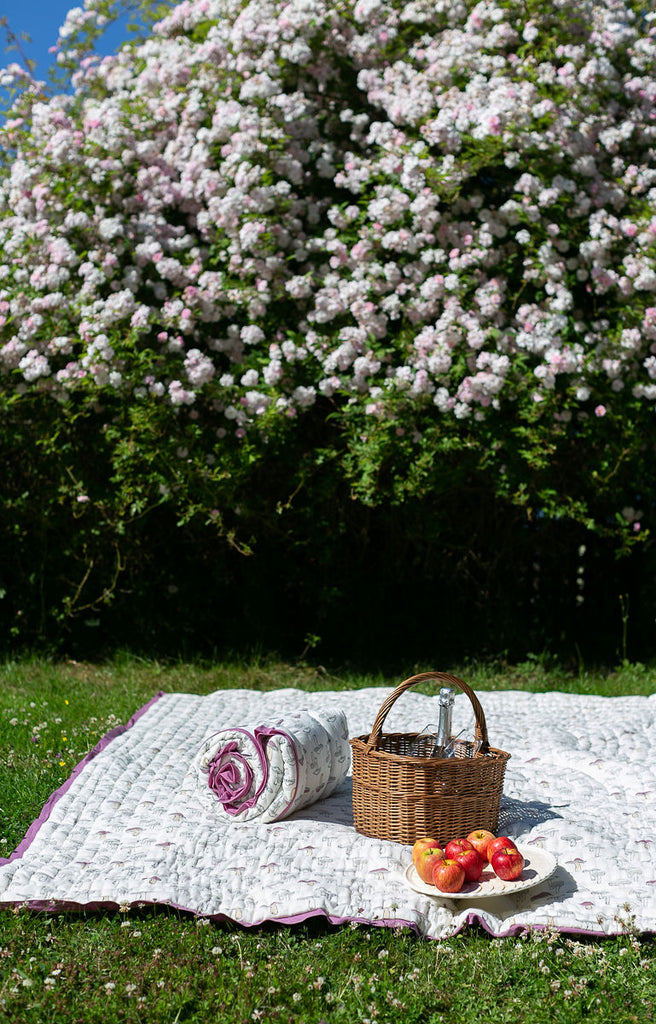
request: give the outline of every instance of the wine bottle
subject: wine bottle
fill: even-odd
[[[438,726],[435,739],[435,753],[431,756],[441,757],[445,756],[445,750],[452,736],[452,720],[455,695],[454,690],[449,687],[441,687],[438,700],[439,704],[439,717]]]
[[[409,752],[416,756],[441,758],[447,756],[446,749],[452,738],[452,715],[455,696],[453,689],[449,687],[442,687],[438,696],[439,716],[437,725],[427,725],[417,736]]]

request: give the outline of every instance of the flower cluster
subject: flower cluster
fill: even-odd
[[[72,91],[49,97],[15,65],[3,72],[5,81],[22,79],[23,90],[0,134],[5,159],[0,176],[0,366],[4,388],[45,390],[64,406],[74,393],[167,406],[175,416],[200,417],[212,430],[211,459],[219,448],[318,410],[336,410],[365,434],[384,422],[419,437],[428,425],[471,432],[505,413],[541,417],[557,431],[625,408],[627,400],[649,411],[656,406],[656,19],[635,0],[479,0],[343,0],[184,0],[156,25],[147,39],[100,60],[89,48],[89,36],[107,20],[107,0],[87,0],[70,13],[60,33],[59,63],[72,69]]]

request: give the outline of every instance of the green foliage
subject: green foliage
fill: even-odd
[[[50,289],[33,284],[31,273],[50,258],[36,219],[7,241],[6,367],[0,380],[0,625],[6,646],[54,646],[74,652],[124,643],[147,649],[214,651],[238,640],[298,653],[307,637],[318,637],[336,657],[385,658],[393,648],[474,655],[507,649],[519,656],[546,644],[571,658],[577,649],[594,658],[643,657],[653,651],[655,607],[651,529],[656,491],[653,409],[633,388],[649,345],[626,362],[626,386],[616,393],[602,362],[627,352],[622,332],[646,324],[646,294],[597,291],[586,283],[585,254],[552,265],[541,253],[556,226],[577,254],[590,233],[588,205],[573,213],[570,186],[544,202],[521,192],[519,171],[530,168],[542,190],[563,170],[587,202],[588,177],[548,139],[571,94],[544,66],[565,61],[562,49],[588,40],[592,7],[503,1],[512,35],[474,43],[486,63],[490,54],[516,87],[533,82],[543,103],[526,129],[464,130],[450,144],[426,142],[427,118],[403,122],[398,141],[376,147],[353,129],[352,115],[391,124],[384,103],[359,86],[360,66],[342,42],[334,54],[328,42],[336,24],[364,32],[349,3],[297,32],[315,63],[299,64],[266,46],[283,100],[298,94],[311,107],[313,142],[293,183],[276,167],[296,136],[264,93],[249,101],[263,133],[237,161],[247,179],[238,213],[243,228],[263,220],[251,249],[209,216],[208,235],[197,234],[191,207],[152,190],[151,222],[162,228],[158,257],[175,254],[183,271],[221,273],[220,320],[193,306],[198,289],[159,279],[149,255],[134,255],[146,231],[139,219],[143,179],[160,168],[170,141],[193,123],[199,149],[223,96],[237,102],[247,78],[207,61],[195,67],[191,91],[183,62],[219,34],[220,21],[200,8],[169,31],[181,76],[162,86],[155,60],[149,85],[129,90],[98,74],[77,75],[71,101],[54,100],[37,146],[27,86],[15,125],[4,135],[6,184],[15,151],[26,161],[25,190],[7,187],[2,219],[8,223],[18,194],[46,219],[55,245],[67,214],[97,211],[93,220],[64,232],[73,268],[57,301],[43,303],[39,332],[28,336],[28,355],[47,354],[52,366],[33,377],[10,352],[14,336]],[[503,318],[482,318],[481,339],[455,341],[448,369],[426,390],[396,387],[394,370],[416,370],[414,343],[422,323],[412,303],[361,348],[381,365],[360,383],[345,372],[333,391],[321,389],[329,359],[353,319],[346,305],[316,333],[308,329],[311,298],[286,291],[287,272],[306,278],[315,289],[329,270],[328,239],[349,250],[366,241],[362,265],[342,270],[344,291],[369,261],[371,306],[388,260],[406,289],[430,272],[411,248],[384,248],[371,224],[381,185],[413,197],[416,166],[429,192],[440,195],[433,270],[448,270],[450,238],[473,258],[455,273],[461,320],[475,306],[480,285],[504,278]],[[442,381],[452,401],[478,366],[477,353],[504,357],[520,327],[513,319],[524,304],[545,305],[554,265],[572,296],[572,311],[558,328],[556,355],[575,349],[590,320],[598,338],[579,367],[538,388],[541,354],[517,347],[498,391],[466,399],[458,417],[433,399]],[[427,6],[399,23],[361,60],[428,74],[419,42],[465,24],[462,12]],[[211,353],[212,371],[186,402],[175,404],[167,389],[187,377],[181,338],[162,341],[167,304],[186,303],[195,328],[190,341]],[[617,154],[595,143],[598,175],[619,190],[617,216],[647,224],[652,200],[616,168],[633,158],[621,139]],[[103,20],[133,14],[136,34],[122,58],[139,79],[151,60],[136,44],[171,6],[142,0],[99,0],[92,8]],[[107,364],[85,351],[79,319],[98,316],[134,271],[136,320],[107,317]],[[104,26],[92,18],[79,24],[60,69],[75,76],[81,55],[92,50]],[[202,172],[221,192],[230,183],[225,133],[209,142]],[[474,71],[455,51],[442,54],[444,91],[464,97]],[[488,243],[475,255],[468,234],[510,203],[503,244]],[[237,355],[221,347],[227,328],[258,323],[265,341]],[[607,106],[614,84],[601,75],[576,95],[590,119]],[[310,333],[317,335],[302,357],[282,360],[281,384],[268,384],[271,339],[301,349]],[[143,156],[159,130],[149,89],[176,98],[157,156]],[[80,129],[106,99],[122,143]],[[246,402],[245,368],[269,403],[239,421],[227,418]],[[77,292],[77,268],[88,261],[100,276],[93,302]],[[632,244],[617,226],[607,257],[619,266]],[[365,168],[361,188],[342,184],[348,153]],[[70,124],[70,145],[54,152],[60,101]],[[413,232],[423,226],[408,205],[389,226]],[[610,53],[627,80],[631,57],[621,39]],[[121,214],[118,235],[101,242],[98,224]],[[315,388],[317,402],[307,408],[290,398],[297,388]],[[372,11],[372,25],[406,9],[397,2]],[[631,629],[617,612],[618,594],[631,594]],[[49,340],[65,330],[70,347],[51,353]],[[177,189],[187,169],[185,157],[169,173]],[[302,257],[282,233],[311,242]],[[259,42],[244,40],[248,61],[260,59]],[[631,20],[645,18],[648,7],[630,0]],[[165,247],[186,231],[191,249]],[[270,287],[271,301],[258,308],[258,286]],[[645,240],[639,254],[648,264],[656,248]],[[72,359],[80,379],[60,381]],[[152,282],[164,288],[165,300],[153,300]],[[520,227],[531,227],[526,243],[515,240]],[[446,294],[426,322],[445,310]],[[535,21],[536,40],[521,35]]]

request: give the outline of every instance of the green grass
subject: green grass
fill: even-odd
[[[489,1022],[649,1022],[656,999],[656,943],[653,936],[635,935],[628,907],[619,937],[597,941],[546,932],[493,940],[477,926],[441,943],[422,940],[407,930],[330,925],[318,918],[293,927],[269,925],[251,929],[199,919],[167,908],[146,906],[119,912],[38,915],[24,909],[0,911],[0,1023],[96,1022],[195,1022],[229,1024],[256,1020],[306,1024],[335,1021],[422,1024],[459,1022],[466,1018]],[[124,657],[99,665],[23,660],[0,667],[0,854],[9,855],[47,798],[107,730],[122,722],[160,690],[205,693],[218,688],[274,689],[282,686],[313,690],[397,684],[401,679],[342,672],[334,675],[319,667],[280,664],[266,659],[217,665],[158,664]],[[453,669],[476,689],[560,690],[615,696],[656,692],[656,669],[627,664],[614,671],[568,673],[538,657],[521,665],[473,664]],[[431,666],[408,666],[406,676]]]

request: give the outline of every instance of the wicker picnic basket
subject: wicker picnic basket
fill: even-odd
[[[443,843],[479,828],[497,832],[505,769],[510,754],[489,746],[485,718],[481,705],[472,689],[458,677],[441,672],[425,672],[406,679],[386,699],[379,710],[370,734],[351,738],[352,756],[354,825],[357,831],[367,836],[409,844],[420,838],[429,836]],[[410,687],[427,680],[437,680],[445,686],[457,687],[467,695],[475,713],[475,740],[456,742],[454,758],[417,756],[418,733],[382,733],[383,724],[393,704]]]

